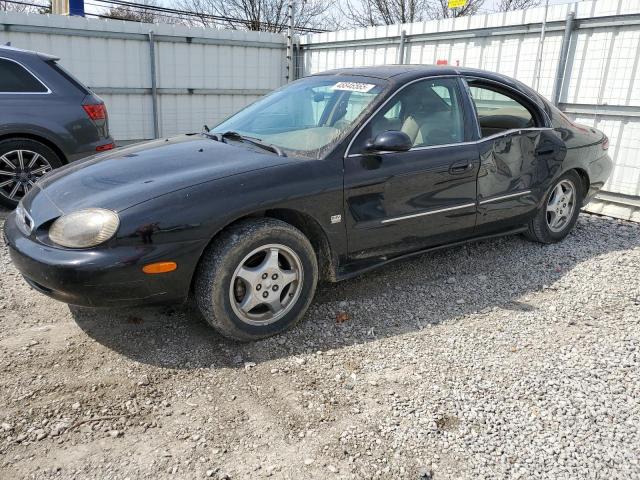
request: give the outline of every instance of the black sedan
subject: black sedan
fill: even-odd
[[[36,290],[73,305],[110,306],[195,300],[205,319],[222,334],[240,340],[254,340],[283,331],[299,321],[311,303],[318,280],[338,281],[405,256],[481,238],[520,232],[540,243],[558,242],[572,230],[580,210],[604,184],[611,171],[607,136],[592,128],[577,125],[524,84],[494,73],[462,68],[421,66],[388,66],[332,71],[298,80],[263,98],[209,130],[129,147],[81,161],[52,172],[36,184],[6,221],[5,232],[13,262]]]

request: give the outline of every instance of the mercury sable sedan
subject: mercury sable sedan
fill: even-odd
[[[604,184],[611,170],[607,136],[593,128],[577,125],[526,85],[495,73],[463,68],[402,65],[330,71],[298,80],[264,97],[211,129],[124,148],[63,167],[40,180],[5,222],[5,233],[13,262],[34,289],[66,303],[93,306],[115,306],[162,302],[182,302],[192,297],[206,321],[224,335],[244,341],[266,337],[291,327],[302,317],[311,302],[318,280],[339,281],[402,257],[480,238],[519,233],[544,244],[562,240],[573,228],[580,210]]]

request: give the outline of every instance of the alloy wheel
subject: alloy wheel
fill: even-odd
[[[246,255],[235,270],[232,277],[229,294],[232,308],[238,317],[244,322],[254,325],[264,325],[272,323],[283,317],[292,309],[300,295],[303,279],[303,270],[302,263],[298,255],[287,246],[279,244],[270,244],[257,248]]]
[[[547,225],[551,231],[557,233],[561,231],[571,222],[576,206],[576,190],[573,182],[565,179],[558,183],[549,196],[546,209],[546,213]]]
[[[41,154],[28,150],[14,150],[0,155],[0,195],[12,201],[17,202],[31,189],[37,180],[52,169],[51,165]]]

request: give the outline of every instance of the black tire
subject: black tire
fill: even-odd
[[[583,204],[585,188],[579,175],[573,171],[569,171],[561,176],[553,185],[546,194],[540,207],[535,217],[529,222],[527,231],[524,233],[527,238],[533,241],[547,244],[559,242],[567,236],[576,224],[581,209]],[[552,195],[557,186],[566,181],[574,185],[575,197],[575,202],[572,213],[560,230],[556,231],[552,230],[547,219],[547,206]]]
[[[41,158],[37,159],[37,164],[31,170],[35,171],[42,166],[42,159],[53,169],[61,167],[63,164],[59,156],[50,148],[44,144],[34,140],[23,138],[12,138],[0,141],[0,171],[4,173],[0,175],[0,204],[11,208],[15,208],[25,193],[25,184],[18,185],[18,180],[17,176],[23,173],[30,174],[29,170],[20,168],[12,152],[23,151],[32,152],[38,154]],[[24,161],[26,167],[32,156],[26,155]],[[6,173],[16,171],[16,177],[9,177]],[[18,189],[11,198],[14,187]],[[35,181],[36,177],[34,176],[28,179]],[[4,184],[12,179],[12,183]],[[11,165],[14,165],[15,169],[11,169]],[[25,178],[20,178],[20,180],[28,180]],[[6,155],[5,159],[1,158]]]
[[[318,269],[316,255],[309,241],[302,232],[290,225],[279,220],[267,218],[258,218],[240,222],[222,232],[207,249],[203,255],[197,268],[194,285],[194,295],[197,306],[207,323],[224,336],[239,341],[252,341],[275,335],[293,327],[303,316],[308,308],[314,295],[318,277]],[[249,323],[236,313],[237,306],[232,306],[231,281],[237,287],[234,277],[237,268],[246,261],[246,257],[257,249],[274,244],[282,245],[295,253],[301,267],[299,292],[289,308],[281,317],[271,323],[259,324]],[[285,285],[280,293],[285,296],[285,302],[288,292]],[[262,293],[271,293],[270,287],[265,287]]]

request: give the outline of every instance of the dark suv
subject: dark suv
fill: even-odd
[[[10,207],[15,206],[24,195],[43,174],[67,163],[98,152],[114,148],[113,140],[109,135],[107,112],[103,101],[57,64],[58,58],[40,53],[0,46],[0,203]]]

